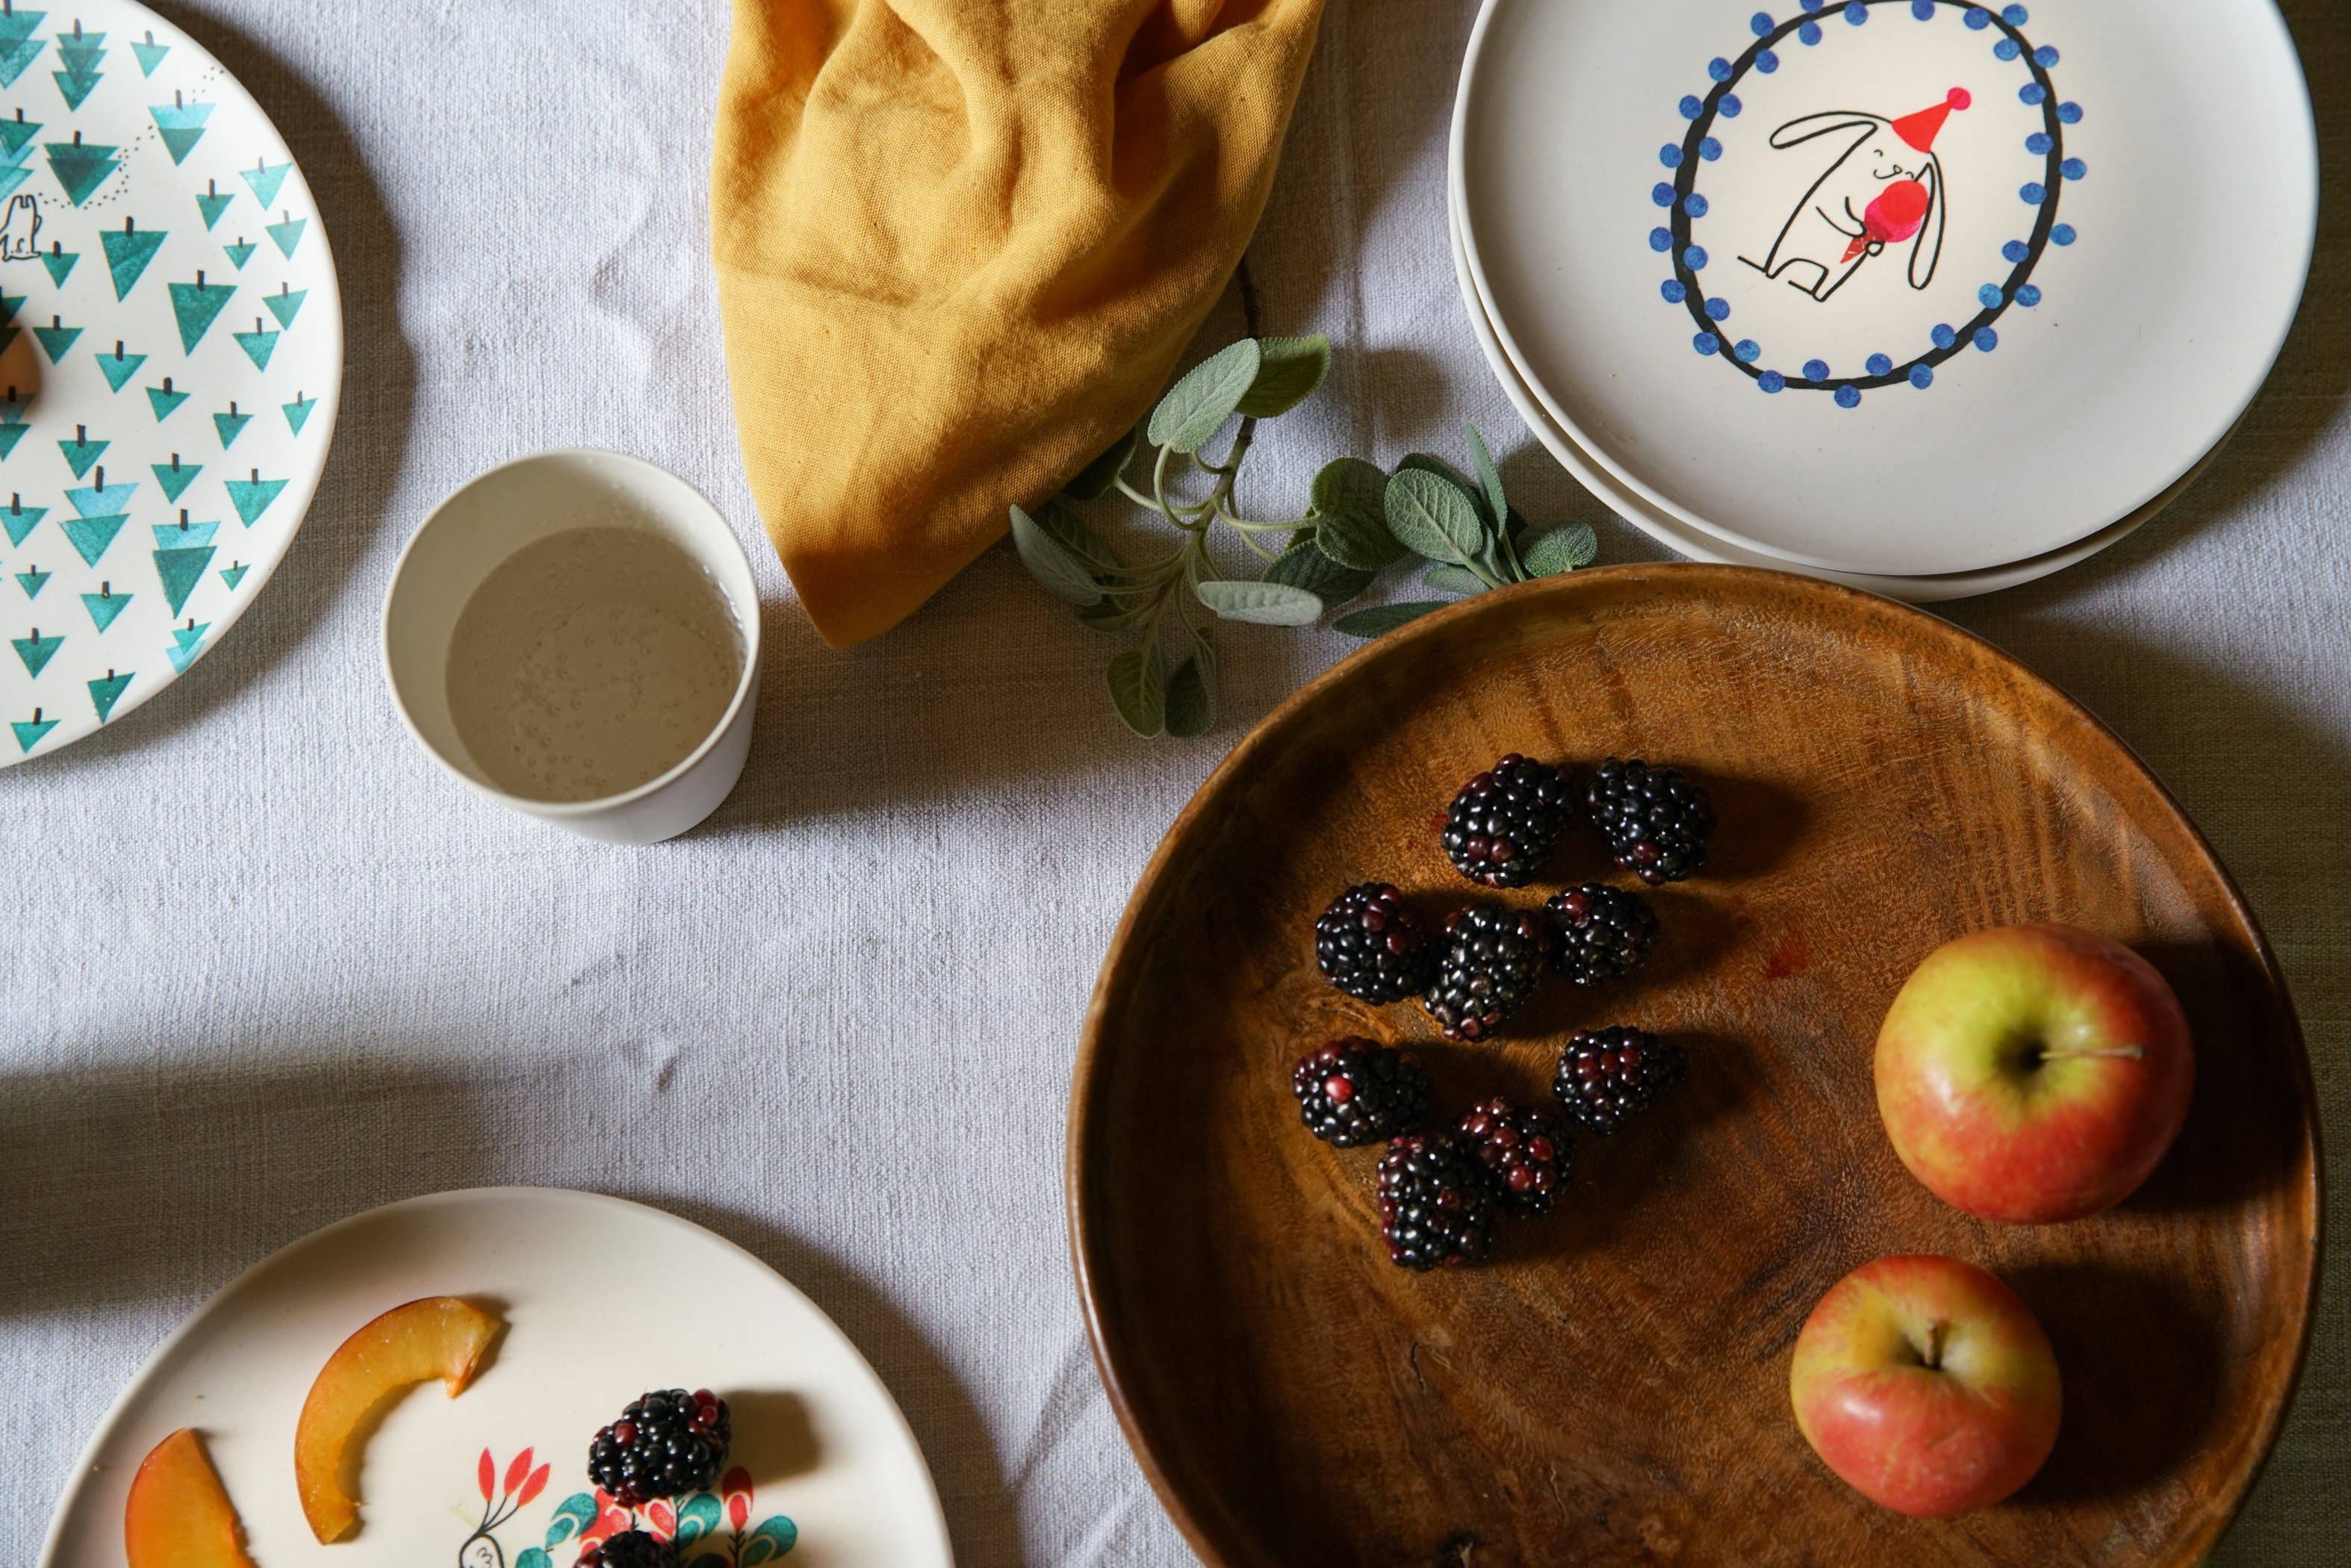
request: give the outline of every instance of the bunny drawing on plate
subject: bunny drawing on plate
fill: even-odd
[[[1944,102],[1896,120],[1862,111],[1833,111],[1804,116],[1781,126],[1770,138],[1773,149],[1790,150],[1823,139],[1843,150],[1803,193],[1762,262],[1741,256],[1740,261],[1824,303],[1870,259],[1892,245],[1912,241],[1907,277],[1913,290],[1928,287],[1939,265],[1948,203],[1945,179],[1933,145],[1950,112],[1968,109],[1972,99],[1965,89],[1953,88]]]

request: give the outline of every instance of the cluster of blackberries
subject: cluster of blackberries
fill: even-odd
[[[706,1389],[692,1393],[680,1389],[649,1391],[627,1405],[618,1418],[597,1432],[589,1448],[588,1472],[593,1484],[631,1514],[646,1504],[717,1487],[731,1438],[731,1416],[726,1402]],[[592,1546],[579,1558],[579,1568],[675,1568],[673,1542],[649,1531],[633,1528],[615,1533]]]
[[[1569,1122],[1600,1136],[1613,1132],[1684,1075],[1687,1060],[1680,1047],[1635,1028],[1608,1028],[1570,1037],[1552,1077],[1558,1113],[1493,1099],[1474,1107],[1453,1130],[1429,1131],[1429,1080],[1415,1056],[1357,1036],[1332,1041],[1296,1063],[1291,1082],[1307,1129],[1338,1147],[1385,1143],[1376,1178],[1382,1229],[1395,1262],[1418,1270],[1486,1258],[1499,1218],[1542,1214],[1573,1172]],[[1368,882],[1345,890],[1315,923],[1317,966],[1333,986],[1360,999],[1383,1005],[1416,995],[1447,1040],[1489,1040],[1531,998],[1546,969],[1584,988],[1628,976],[1645,962],[1659,931],[1656,916],[1640,894],[1589,881],[1557,893],[1537,910],[1481,902],[1458,910],[1433,933],[1394,884]],[[1562,770],[1512,753],[1467,782],[1453,800],[1439,838],[1448,858],[1462,876],[1489,888],[1520,888],[1532,882],[1573,821],[1576,795]],[[1608,758],[1582,792],[1583,805],[1618,863],[1651,885],[1682,879],[1704,865],[1716,821],[1707,792],[1673,768]]]

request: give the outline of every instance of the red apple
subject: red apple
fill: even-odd
[[[2012,1494],[2037,1472],[2054,1443],[2063,1407],[2059,1370],[2046,1334],[2024,1303],[2001,1280],[1970,1264],[1935,1255],[1879,1258],[1844,1278],[1814,1307],[1797,1340],[1789,1385],[1797,1422],[1808,1442],[1833,1471],[1873,1501],[1908,1515],[1942,1518],[1995,1503]]]
[[[1931,954],[1907,979],[1883,1021],[1876,1050],[1875,1079],[1881,1120],[1900,1159],[1921,1182],[1943,1199],[1980,1218],[2032,1224],[2073,1219],[2106,1210],[2141,1185],[2173,1142],[2187,1116],[2195,1068],[2188,1024],[2177,998],[2155,969],[2131,950],[2096,935],[2055,924],[1985,930],[1950,942]]]

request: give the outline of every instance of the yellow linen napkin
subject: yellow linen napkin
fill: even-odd
[[[716,129],[712,188],[713,251],[737,425],[753,494],[803,603],[827,642],[841,646],[888,630],[1006,530],[1008,505],[1042,499],[1146,413],[1233,270],[1260,215],[1322,10],[1322,0],[738,0]]]

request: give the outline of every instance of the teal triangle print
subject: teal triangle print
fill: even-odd
[[[264,329],[260,319],[256,318],[255,329],[250,331],[240,331],[232,335],[257,369],[266,370],[282,332]]]
[[[288,481],[282,479],[261,479],[256,470],[252,470],[250,478],[246,481],[228,480],[225,486],[243,523],[249,528],[286,486]]]
[[[105,439],[90,440],[84,426],[77,426],[77,436],[71,441],[58,441],[58,445],[77,479],[85,476],[111,443]],[[78,506],[77,509],[86,516],[89,515],[90,508]],[[68,496],[85,494],[89,492],[71,492]]]
[[[151,29],[142,41],[134,41],[131,46],[135,57],[141,68],[142,76],[152,78],[156,68],[170,51],[170,46],[156,43]]]
[[[195,197],[207,233],[213,229],[219,218],[234,199],[233,193],[220,193],[215,187],[212,192]]]
[[[0,328],[0,352],[5,352],[5,349],[14,342],[20,334],[21,329],[14,326]]]
[[[30,430],[30,424],[18,422],[0,423],[0,459],[4,459],[13,453],[16,446]]]
[[[18,164],[0,167],[0,198],[5,198],[30,177],[32,171],[27,167]]]
[[[234,294],[235,284],[204,283],[203,272],[198,273],[195,282],[169,284],[169,290],[185,352],[192,352]]]
[[[182,521],[175,524],[150,525],[158,549],[193,548],[213,543],[221,524],[216,521],[195,523],[186,520],[186,510],[182,508]]]
[[[68,490],[65,495],[78,515],[86,517],[126,512],[139,485],[134,481],[110,486],[103,484],[104,470],[100,468],[95,485]],[[95,444],[102,447],[107,443]]]
[[[57,242],[53,242],[52,250],[40,256],[55,285],[62,286],[78,260],[78,253],[63,253]]]
[[[216,413],[213,417],[221,444],[225,451],[233,444],[238,434],[251,420],[251,414],[238,413],[233,403],[227,413]]]
[[[135,677],[135,673],[117,674],[110,670],[106,677],[90,679],[87,685],[99,720],[102,724],[108,720],[113,709],[128,686]]]
[[[16,497],[8,508],[0,511],[0,528],[5,528],[11,548],[19,547],[48,510],[43,507],[24,507],[19,497]]]
[[[131,220],[126,219],[122,231],[106,230],[100,237],[118,299],[123,299],[143,272],[165,239],[166,230],[135,230]]]
[[[281,291],[276,295],[266,295],[263,301],[282,328],[290,328],[307,296],[308,290],[292,290],[289,285],[281,285]]]
[[[173,389],[170,377],[162,386],[144,389],[150,400],[156,420],[160,423],[187,400],[190,394]]]
[[[16,574],[16,580],[28,600],[37,598],[46,583],[53,574],[36,568]]]
[[[106,677],[89,682],[89,706],[99,709],[99,724],[102,724],[115,713],[115,703],[119,703],[136,677],[135,670],[126,670],[120,675],[109,669]]]
[[[209,623],[199,625],[192,622],[189,625],[173,629],[174,647],[165,650],[176,671],[183,673],[198,654],[203,637],[209,629]]]
[[[79,597],[95,627],[101,633],[108,630],[135,596],[129,593],[118,595],[110,593],[110,584],[106,584],[99,593],[84,593]]]
[[[119,340],[113,353],[98,355],[98,363],[112,391],[119,393],[131,377],[146,361],[147,356],[142,354],[126,354]]]
[[[307,226],[307,219],[288,218],[268,225],[266,231],[284,256],[290,259]]]
[[[13,156],[21,152],[29,145],[33,137],[43,128],[41,123],[25,120],[23,110],[18,109],[13,120],[0,120],[0,152]]]
[[[240,563],[222,570],[219,575],[231,591],[235,590],[243,580],[249,569],[246,565]]]
[[[56,726],[58,721],[53,719],[46,720],[37,717],[41,710],[37,708],[33,719],[26,721],[12,721],[11,727],[22,753],[28,754]]]
[[[98,517],[84,517],[62,521],[61,526],[87,564],[95,567],[128,520],[124,515]]]
[[[26,299],[26,296],[0,294],[0,319],[13,320]],[[29,399],[22,400],[25,405],[29,407]],[[16,402],[12,393],[11,402]]]
[[[240,272],[256,247],[256,244],[244,240],[241,235],[237,243],[223,246],[224,252]]]
[[[318,401],[298,395],[297,400],[281,405],[287,421],[290,433],[298,435]]]
[[[11,644],[24,664],[29,677],[37,677],[63,643],[63,635],[42,637],[36,627],[31,637],[11,639]]]
[[[54,315],[49,327],[33,329],[52,365],[57,363],[81,334],[81,328],[65,328]]]
[[[255,169],[242,171],[242,176],[252,191],[256,199],[265,209],[276,202],[278,192],[292,166],[291,162],[270,165],[257,158]]]
[[[57,54],[63,68],[51,73],[70,109],[78,109],[102,78],[99,68],[102,60],[104,32],[84,34],[78,20],[72,33],[57,35]]]
[[[153,559],[167,602],[173,615],[179,614],[216,552],[211,546],[156,550]]]
[[[171,463],[150,465],[167,501],[175,502],[202,471],[202,465],[185,465],[181,462],[178,453],[173,453]]]
[[[0,87],[11,87],[46,47],[46,41],[38,38],[26,38],[0,44]],[[16,16],[39,14],[17,13]]]
[[[120,165],[116,145],[80,142],[78,131],[72,142],[50,142],[45,144],[50,168],[73,205],[78,207]]]
[[[174,104],[151,106],[151,112],[162,139],[175,165],[183,162],[204,131],[205,124],[214,106],[210,102],[184,103],[176,93]]]
[[[17,387],[12,385],[7,388],[7,396],[0,399],[0,419],[12,423],[20,422],[30,409],[33,401],[31,395],[21,393]]]

